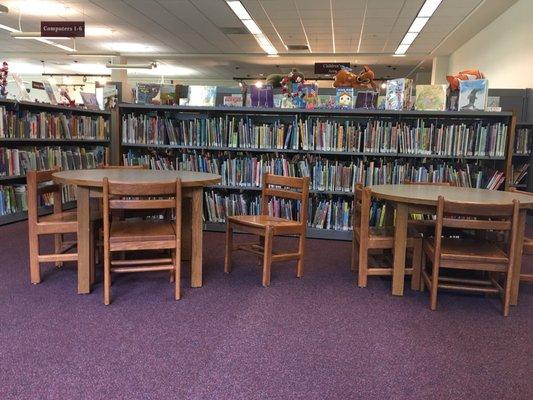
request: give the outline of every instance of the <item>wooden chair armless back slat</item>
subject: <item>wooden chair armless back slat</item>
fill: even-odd
[[[444,206],[444,214],[451,214],[459,216],[478,217],[498,217],[510,219],[513,214],[513,210],[514,208],[512,203],[506,204],[480,204],[459,202],[445,201]]]
[[[52,174],[61,170],[57,167],[53,169],[40,171],[30,170],[26,172],[27,192],[28,223],[38,223],[38,210],[39,204],[38,199],[39,195],[52,193],[54,206],[53,207],[54,214],[62,211],[62,206],[61,185],[53,183],[52,178],[53,180]]]
[[[533,192],[530,192],[519,190],[514,187],[510,187],[508,190],[508,191],[516,193],[521,194],[532,196],[533,196]]]
[[[300,201],[300,222],[304,227],[307,222],[308,205],[309,197],[309,177],[305,177],[301,178],[280,176],[266,173],[263,178],[261,206],[263,216],[268,214],[268,202],[271,197]],[[281,188],[277,187],[271,188],[270,185],[281,186]]]

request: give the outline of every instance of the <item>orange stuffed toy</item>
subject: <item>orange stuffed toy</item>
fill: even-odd
[[[450,85],[450,89],[453,91],[457,91],[459,88],[459,81],[466,80],[484,79],[484,74],[477,70],[464,70],[453,76],[445,76]]]
[[[377,87],[374,82],[374,72],[367,66],[363,66],[362,70],[357,74],[353,73],[350,68],[344,68],[338,71],[335,77],[335,80],[333,84],[334,87],[352,87],[358,89],[372,89],[376,92]]]

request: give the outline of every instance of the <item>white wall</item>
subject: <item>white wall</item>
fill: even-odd
[[[533,88],[533,0],[519,0],[503,14],[496,19],[479,33],[450,55],[448,74],[452,75],[466,69],[478,69],[483,72],[489,81],[489,88]]]

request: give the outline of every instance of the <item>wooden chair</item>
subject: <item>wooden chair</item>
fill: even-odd
[[[227,218],[226,242],[225,273],[231,273],[231,261],[232,251],[239,250],[247,251],[263,257],[263,266],[262,283],[264,287],[269,287],[271,278],[271,262],[297,260],[296,274],[298,278],[303,277],[304,263],[304,250],[307,221],[309,189],[309,177],[301,178],[279,176],[266,173],[263,178],[261,209],[262,215],[254,216],[232,216]],[[268,201],[273,198],[278,198],[299,201],[299,220],[295,221],[288,219],[270,216],[268,214]],[[299,239],[297,252],[287,253],[273,253],[273,237],[279,235],[296,235]],[[252,243],[233,245],[233,233],[234,229],[259,236],[259,243]]]
[[[61,267],[64,261],[78,261],[78,253],[66,253],[71,249],[76,246],[76,241],[63,241],[63,234],[71,233],[76,234],[78,229],[77,219],[77,215],[75,211],[62,211],[62,189],[61,185],[53,183],[52,178],[52,174],[59,171],[59,167],[55,169],[42,171],[28,171],[26,175],[27,177],[27,195],[30,271],[31,283],[36,284],[40,283],[41,279],[40,272],[40,263],[49,262],[55,262],[57,267]],[[53,213],[45,216],[39,217],[38,213],[39,209],[38,197],[41,195],[51,195],[53,200]],[[41,235],[49,235],[54,234],[54,253],[44,255],[40,253],[39,239]]]
[[[409,213],[408,226],[416,229],[418,233],[422,234],[425,237],[432,235],[434,232],[435,224],[434,213],[434,209],[430,208],[418,207],[415,209],[411,207],[411,212]],[[403,183],[410,185],[414,185],[437,186],[448,187],[452,185],[448,182],[413,182],[408,180]]]
[[[355,198],[353,212],[353,223],[352,256],[351,267],[352,271],[358,270],[358,287],[367,287],[368,276],[392,276],[393,267],[369,267],[368,260],[369,253],[372,251],[380,251],[388,249],[394,250],[394,226],[374,227],[370,227],[371,191],[371,187],[363,188],[362,184],[357,184],[355,188]],[[412,266],[405,269],[405,275],[412,275],[412,288],[418,290],[420,285],[419,281],[421,261],[422,245],[422,239],[418,233],[412,228],[408,228],[407,247],[412,249]]]
[[[421,290],[425,282],[430,291],[430,308],[434,311],[437,307],[437,295],[438,289],[453,289],[479,293],[498,293],[503,294],[503,315],[508,317],[509,311],[512,268],[514,260],[514,249],[517,238],[517,228],[519,204],[516,200],[511,204],[486,205],[462,203],[447,201],[439,195],[436,224],[434,238],[424,239],[424,254],[422,266],[422,277]],[[480,231],[501,231],[507,233],[507,246],[503,246],[499,243],[483,240],[478,237],[472,238],[453,238],[443,237],[442,231],[445,226],[458,229]],[[442,268],[458,270],[466,270],[485,271],[491,273],[490,280],[467,279],[439,276]],[[432,263],[431,275],[425,270],[426,256]],[[496,274],[505,274],[505,282],[502,286],[494,276]]]
[[[524,253],[529,255],[533,254],[533,238],[531,237],[524,237],[524,241],[523,250]],[[522,281],[529,282],[533,282],[533,274],[523,274],[523,272],[520,276],[520,280]],[[510,187],[509,191],[526,195],[533,196],[533,192],[521,191],[518,190],[514,187]]]
[[[180,299],[181,231],[181,207],[182,197],[180,180],[170,184],[152,183],[127,184],[110,182],[104,177],[103,195],[104,217],[104,304],[109,305],[110,298],[111,273],[147,272],[152,271],[171,271],[171,276],[175,281],[175,300]],[[137,220],[133,219],[125,220],[111,219],[112,210],[150,210],[152,209],[175,209],[175,222],[168,219]],[[160,258],[112,260],[110,255],[115,252],[128,252],[142,250],[166,250],[171,250],[171,257]]]

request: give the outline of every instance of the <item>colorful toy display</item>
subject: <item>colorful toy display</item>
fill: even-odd
[[[459,90],[459,85],[460,81],[473,80],[483,79],[485,78],[484,74],[479,71],[480,70],[476,70],[470,69],[472,70],[466,70],[462,71],[455,75],[451,76],[445,76],[450,86],[451,91],[455,91]]]
[[[8,72],[9,70],[7,61],[3,61],[2,66],[0,69],[0,97],[4,98],[8,95],[7,88],[7,80]]]
[[[372,90],[377,91],[377,87],[374,81],[375,76],[373,71],[367,66],[363,66],[361,71],[357,74],[353,73],[351,68],[343,68],[336,74],[335,79],[333,85],[335,88],[340,87],[351,87],[357,89]]]

